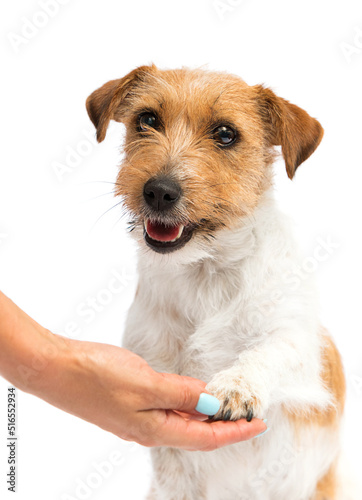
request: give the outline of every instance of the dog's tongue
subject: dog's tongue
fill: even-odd
[[[176,226],[166,226],[160,223],[152,222],[148,220],[147,223],[146,230],[149,236],[153,239],[159,241],[166,242],[171,241],[175,239],[179,236],[181,227],[180,225]]]

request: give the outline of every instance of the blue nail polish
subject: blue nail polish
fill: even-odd
[[[268,419],[263,419],[263,421],[266,425],[268,421]]]
[[[269,428],[268,428],[253,438],[257,438],[263,435],[269,431],[271,429]]]
[[[201,393],[199,400],[195,409],[197,411],[203,414],[208,415],[214,415],[219,411],[220,407],[220,401],[215,397],[206,393]]]

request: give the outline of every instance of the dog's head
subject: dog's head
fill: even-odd
[[[277,96],[269,89],[259,86],[249,86],[236,76],[199,70],[159,70],[154,65],[139,67],[121,79],[110,81],[90,95],[87,101],[88,113],[97,130],[97,138],[99,142],[104,140],[110,119],[126,124],[125,156],[117,179],[116,194],[121,195],[132,219],[136,232],[142,231],[147,246],[158,253],[170,253],[188,245],[202,245],[221,228],[233,226],[242,217],[250,214],[271,182],[271,164],[273,160],[273,145],[281,146],[288,176],[292,179],[298,166],[310,156],[320,143],[323,133],[321,125],[300,108]]]

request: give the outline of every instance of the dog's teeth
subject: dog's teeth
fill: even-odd
[[[179,239],[183,231],[184,227],[183,225],[180,225],[179,229],[179,233],[178,233],[177,237],[172,240],[169,241],[172,242],[173,242]]]
[[[181,236],[185,227],[182,225],[179,226],[178,227],[178,232],[177,236],[173,239],[171,240],[167,240],[167,243],[169,243],[177,241]],[[152,238],[149,233],[147,229],[148,227],[149,219],[145,219],[144,224],[147,234]],[[160,241],[164,241],[166,240],[162,240]],[[157,238],[156,239],[157,241]]]

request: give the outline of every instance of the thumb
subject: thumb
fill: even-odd
[[[158,399],[160,404],[160,408],[164,409],[173,410],[189,413],[199,412],[210,416],[216,414],[220,407],[220,403],[218,399],[213,396],[205,389],[206,383],[200,380],[191,377],[165,373],[159,373],[160,377],[158,387]]]

